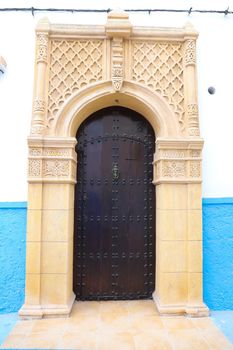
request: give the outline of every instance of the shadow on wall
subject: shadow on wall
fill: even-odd
[[[233,310],[233,296],[232,292],[233,288],[233,198],[221,198],[203,199],[203,239],[204,261],[204,300],[210,309],[215,310]],[[15,203],[0,203],[0,266],[1,270],[0,277],[0,313],[17,312],[24,302],[25,272],[26,232],[26,222],[27,202],[17,202]]]
[[[27,202],[22,202],[10,203],[0,203],[0,266],[1,270],[0,275],[0,313],[9,313],[18,311],[24,301],[25,273],[26,233],[26,224]]]

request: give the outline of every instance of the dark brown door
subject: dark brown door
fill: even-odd
[[[80,127],[77,134],[77,147],[78,159],[77,182],[75,196],[75,223],[74,246],[74,291],[78,299],[84,300],[117,299],[135,299],[151,297],[155,284],[155,222],[154,195],[155,189],[152,183],[152,165],[155,141],[154,133],[149,123],[139,114],[131,110],[120,107],[110,107],[99,111],[88,118]]]

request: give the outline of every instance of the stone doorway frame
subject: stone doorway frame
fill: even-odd
[[[25,303],[19,312],[21,317],[42,317],[69,316],[75,297],[72,284],[73,261],[74,188],[76,181],[77,157],[75,151],[77,129],[88,116],[102,108],[117,105],[132,109],[141,114],[150,122],[156,134],[156,150],[154,158],[154,178],[153,182],[156,186],[156,288],[153,297],[160,314],[186,314],[194,316],[208,316],[208,309],[203,302],[202,287],[202,229],[201,156],[203,141],[199,134],[198,107],[197,103],[195,47],[197,34],[191,25],[187,25],[183,28],[159,28],[133,27],[129,21],[128,14],[122,11],[113,11],[108,14],[107,24],[103,26],[87,26],[50,24],[46,18],[39,22],[36,31],[37,38],[36,47],[35,80],[31,133],[28,139],[29,149],[28,186],[28,209],[26,263],[26,280]]]

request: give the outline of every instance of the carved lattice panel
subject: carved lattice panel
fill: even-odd
[[[55,118],[57,113],[60,109],[64,102],[70,95],[89,84],[103,80],[103,66],[102,62],[103,56],[103,40],[51,40],[51,50],[50,57],[51,55],[50,69],[49,86],[48,109],[48,121],[49,123]]]
[[[183,70],[183,61],[182,54],[183,56],[182,43],[176,43],[156,42],[152,41],[148,42],[137,41],[132,43],[133,49],[132,79],[144,84],[153,90],[163,95],[172,107],[174,110],[178,118],[181,131],[184,131],[185,124],[184,117],[184,93]]]

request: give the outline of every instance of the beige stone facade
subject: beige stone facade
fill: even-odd
[[[156,288],[153,297],[160,314],[187,314],[195,316],[204,316],[208,314],[208,309],[202,301],[202,234],[201,157],[203,142],[199,134],[195,50],[197,34],[190,24],[181,29],[173,28],[160,28],[132,27],[126,12],[112,12],[108,14],[107,24],[103,26],[87,26],[50,24],[47,19],[41,20],[36,29],[37,40],[36,47],[35,80],[31,133],[29,137],[28,198],[27,251],[26,276],[26,294],[25,303],[20,311],[21,317],[67,316],[70,312],[75,298],[72,285],[73,258],[74,186],[76,182],[77,157],[75,150],[77,128],[86,118],[99,109],[110,106],[122,106],[133,109],[143,115],[153,127],[156,137],[156,151],[154,157],[154,181],[156,197]]]

